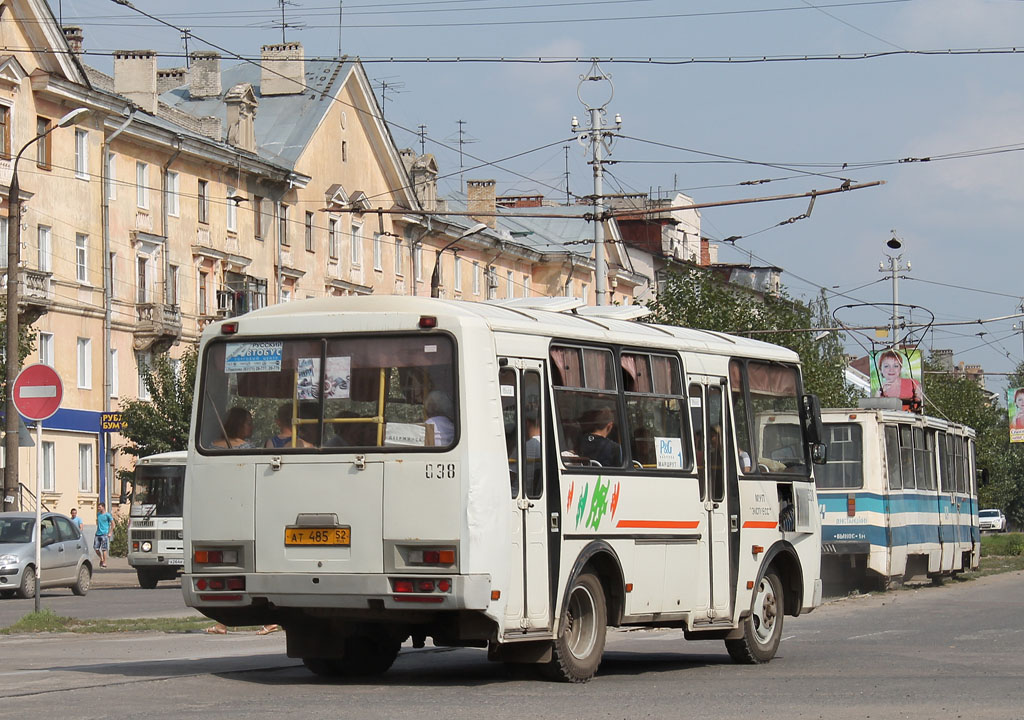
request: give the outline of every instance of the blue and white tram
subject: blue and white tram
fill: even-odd
[[[829,461],[815,474],[822,520],[822,575],[831,578],[862,576],[882,587],[912,576],[942,577],[979,567],[980,541],[975,464],[975,433],[971,428],[933,417],[878,406],[885,402],[867,398],[857,409],[827,409],[822,412]]]

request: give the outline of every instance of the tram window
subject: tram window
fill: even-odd
[[[884,427],[886,462],[888,481],[890,490],[897,490],[902,488],[902,478],[898,432],[895,426],[889,425]],[[828,463],[824,466],[827,467]]]
[[[827,424],[825,427],[828,462],[816,469],[815,473],[817,488],[837,489],[846,488],[853,489],[863,487],[863,460],[862,427],[856,424]]]
[[[693,467],[686,424],[685,399],[682,395],[681,375],[678,358],[636,353],[623,353],[620,358],[625,393],[627,420],[626,434],[629,439],[630,455],[633,466],[646,469],[689,470]]]
[[[515,498],[519,497],[519,440],[517,374],[513,368],[502,368],[499,372],[499,382],[504,434],[506,442],[508,465],[511,489],[511,497]]]
[[[915,427],[913,431],[913,445],[914,449],[916,485],[918,489],[929,490],[934,490],[934,456],[931,433],[926,433],[923,428]]]
[[[965,457],[966,477],[967,486],[964,490],[976,498],[978,493],[977,482],[978,478],[976,469],[977,469],[976,445],[974,440],[967,440],[967,456]]]
[[[730,367],[738,450],[745,452],[749,444],[749,428],[753,429],[754,451],[751,455],[756,472],[785,472],[809,475],[806,447],[800,422],[799,389],[799,376],[795,367],[752,361],[741,363],[733,360]],[[750,406],[744,408],[742,388],[745,383],[749,394]]]
[[[955,453],[954,462],[956,470],[956,489],[958,493],[966,493],[969,482],[966,471],[967,463],[967,459],[965,449],[966,439],[961,437],[955,437],[954,448]]]
[[[901,471],[904,489],[914,489],[916,486],[916,479],[914,463],[913,434],[913,428],[908,425],[899,425],[899,438]]]
[[[625,458],[622,448],[622,428],[614,370],[614,359],[610,350],[574,347],[553,346],[550,353],[557,411],[559,442],[563,464],[567,467],[623,467]]]
[[[936,443],[939,456],[940,466],[939,470],[940,488],[942,492],[953,492],[955,489],[955,475],[950,465],[951,460],[950,445],[950,440],[951,436],[944,432],[938,432]]]

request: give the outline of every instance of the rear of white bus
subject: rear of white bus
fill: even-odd
[[[460,326],[446,332],[435,329],[436,318],[397,313],[384,317],[390,332],[369,332],[370,320],[338,315],[328,318],[246,317],[219,326],[205,336],[201,352],[186,501],[185,535],[188,554],[183,590],[187,604],[228,625],[279,623],[287,631],[289,656],[302,658],[312,671],[326,675],[386,670],[407,636],[419,644],[428,635],[438,644],[485,644],[495,625],[487,616],[491,601],[491,579],[483,559],[486,544],[499,542],[498,516],[473,518],[468,505],[487,508],[489,491],[497,508],[503,498],[480,480],[491,472],[478,460],[473,468],[462,449],[472,444],[482,457],[504,462],[499,407],[496,402],[491,423],[462,423],[459,408],[468,401],[459,380],[464,370],[493,383],[498,371],[489,342],[459,342]]]

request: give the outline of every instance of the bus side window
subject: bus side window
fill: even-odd
[[[511,497],[515,498],[519,496],[520,489],[519,470],[519,439],[518,416],[518,399],[516,371],[511,368],[502,368],[499,372],[499,384],[503,423],[506,443],[511,492]]]

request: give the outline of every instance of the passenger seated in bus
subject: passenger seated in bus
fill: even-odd
[[[279,448],[292,447],[292,403],[284,403],[279,408],[275,420],[278,429],[277,433],[269,438],[263,446],[267,448]],[[296,447],[309,447],[310,444],[301,438],[296,442]]]
[[[578,453],[604,467],[622,467],[622,451],[620,445],[609,437],[613,432],[615,424],[615,416],[611,409],[604,407],[586,411],[580,418],[580,425],[584,433],[579,442]]]
[[[249,440],[253,431],[253,422],[251,413],[243,407],[236,406],[230,409],[227,414],[223,425],[222,436],[212,443],[213,447],[222,448],[249,448],[254,447]]]
[[[452,418],[454,414],[451,398],[446,392],[435,390],[429,393],[424,402],[424,411],[427,417],[426,423],[434,427],[434,446],[445,446],[450,445],[454,438],[455,427]]]
[[[317,446],[321,440],[318,436],[319,430],[319,422],[315,423],[303,423],[298,426],[298,434],[300,439],[308,444],[306,446]],[[315,420],[319,418],[319,407],[317,401],[304,401],[299,404],[299,418],[306,420]]]
[[[355,447],[376,446],[377,424],[368,419],[362,422],[333,423],[335,434],[324,443],[329,447]],[[337,413],[336,418],[352,419],[363,417],[354,411],[344,410]]]

